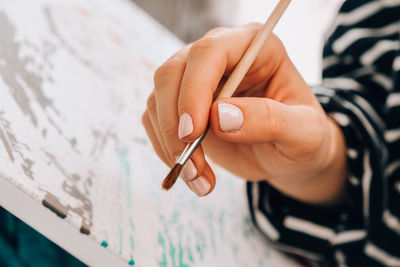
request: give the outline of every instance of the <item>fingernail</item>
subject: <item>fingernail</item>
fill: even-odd
[[[192,180],[196,177],[197,173],[197,170],[195,166],[191,160],[190,158],[186,163],[182,169],[181,174],[182,179],[183,179],[187,182],[188,182]]]
[[[189,187],[196,195],[200,197],[206,195],[209,191],[211,187],[210,183],[209,183],[205,177],[201,176],[196,179],[192,181],[188,182]]]
[[[240,109],[237,107],[231,104],[225,102],[222,102],[218,103],[218,110],[220,129],[225,132],[230,131],[238,130],[242,127],[243,123],[243,115]]]
[[[178,135],[179,139],[181,139],[192,133],[193,129],[193,122],[192,118],[190,114],[186,112],[184,112],[181,116],[179,122]]]

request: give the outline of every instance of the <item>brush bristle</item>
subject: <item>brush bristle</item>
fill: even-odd
[[[183,167],[183,165],[177,163],[171,170],[164,180],[162,184],[162,188],[167,191],[168,190],[174,185]]]

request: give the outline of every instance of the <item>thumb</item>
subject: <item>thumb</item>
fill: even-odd
[[[281,146],[300,146],[304,148],[315,148],[321,144],[324,134],[326,121],[326,115],[318,110],[314,107],[303,105],[287,105],[271,99],[266,98],[246,97],[235,97],[221,100],[214,103],[211,108],[210,121],[210,126],[216,136],[221,139],[232,142],[250,144],[271,142]],[[311,147],[306,146],[311,144]]]

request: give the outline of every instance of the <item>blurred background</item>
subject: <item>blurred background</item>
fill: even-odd
[[[279,0],[133,0],[140,6],[185,42],[191,42],[198,39],[210,29],[220,26],[233,27],[252,22],[264,22]],[[322,48],[324,40],[324,34],[328,29],[334,18],[343,0],[294,0],[275,30],[276,34],[281,38],[291,58],[305,79],[310,84],[318,84],[321,79],[321,70]]]

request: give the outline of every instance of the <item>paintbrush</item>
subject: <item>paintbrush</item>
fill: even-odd
[[[281,17],[287,8],[291,1],[292,0],[280,0],[280,1],[275,8],[261,29],[258,33],[241,59],[231,74],[218,95],[215,99],[216,102],[221,99],[228,98],[232,96],[260,52],[265,42],[268,38]],[[192,143],[188,143],[184,150],[176,162],[175,166],[171,170],[162,183],[162,188],[165,190],[169,190],[175,183],[183,167],[205,137],[209,128],[207,127],[206,131]]]

